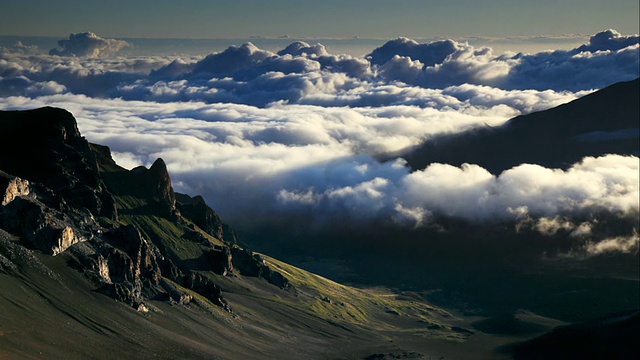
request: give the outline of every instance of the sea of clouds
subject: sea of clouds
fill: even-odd
[[[121,40],[105,39],[91,33],[73,34],[50,51],[22,45],[0,48],[0,109],[22,109],[53,105],[72,111],[84,136],[90,141],[110,146],[118,163],[129,168],[163,158],[167,164],[177,191],[200,195],[233,226],[258,228],[268,223],[285,226],[288,218],[302,214],[326,226],[343,222],[385,221],[405,227],[422,227],[436,216],[449,216],[474,222],[531,220],[543,234],[575,217],[600,212],[637,218],[639,210],[639,160],[635,157],[612,155],[584,159],[567,170],[549,169],[533,164],[523,164],[495,175],[472,163],[458,167],[436,164],[411,172],[401,154],[439,134],[460,132],[479,127],[500,125],[512,117],[557,106],[615,82],[630,80],[639,77],[639,35],[624,36],[611,29],[592,36],[588,43],[570,50],[494,54],[492,49],[449,40],[421,43],[404,38],[388,41],[364,57],[330,53],[323,45],[295,42],[277,52],[263,50],[248,42],[204,57],[147,56],[143,57],[118,57],[118,51],[131,45]],[[590,243],[592,253],[637,251],[638,234],[617,242],[609,238]],[[589,227],[578,222],[575,231]]]

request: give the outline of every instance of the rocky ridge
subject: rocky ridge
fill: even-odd
[[[129,170],[120,167],[113,160],[107,147],[88,143],[79,133],[74,117],[64,109],[43,108],[29,111],[0,111],[0,175],[0,231],[13,235],[0,250],[1,272],[10,273],[19,269],[12,251],[23,246],[51,255],[69,257],[68,263],[94,283],[96,290],[141,311],[149,311],[146,300],[151,299],[183,304],[194,301],[194,293],[229,311],[231,307],[224,298],[220,288],[207,272],[230,277],[248,276],[262,278],[282,289],[293,289],[286,277],[270,268],[261,256],[235,244],[235,234],[201,198],[174,193],[165,162],[160,158],[148,169],[142,166]]]

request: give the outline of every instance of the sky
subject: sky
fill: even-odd
[[[117,0],[105,1],[83,0],[1,0],[0,35],[39,36],[66,36],[70,33],[89,31],[105,36],[121,38],[245,38],[252,36],[278,37],[286,35],[294,37],[341,38],[361,37],[389,39],[401,36],[416,38],[439,36],[449,37],[482,36],[496,37],[571,34],[592,34],[612,27],[624,34],[638,33],[639,21],[639,5],[637,0],[619,0],[606,2],[601,0],[548,0],[534,1],[494,0],[477,1],[471,0],[441,1],[423,0],[329,0],[319,1],[297,0],[243,0],[229,1],[207,0]]]

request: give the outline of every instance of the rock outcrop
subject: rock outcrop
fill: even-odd
[[[14,176],[12,176],[0,170],[0,205],[5,206],[7,205],[17,197],[20,196],[28,196],[30,192],[29,180],[24,180]]]
[[[243,275],[263,278],[272,284],[284,289],[291,288],[291,285],[287,278],[280,273],[270,268],[260,254],[256,254],[247,249],[244,249],[237,246],[232,246],[231,251],[234,267]]]
[[[166,165],[163,160],[158,158],[149,169],[143,166],[139,166],[129,171],[121,168],[114,171],[108,171],[103,174],[106,182],[110,184],[109,190],[115,195],[120,196],[134,196],[145,201],[145,208],[140,210],[168,218],[173,219],[177,216],[176,198],[167,169]],[[111,167],[108,163],[104,168]],[[105,156],[104,152],[101,156]]]
[[[236,243],[236,238],[235,233],[225,224],[222,221],[216,212],[206,204],[205,200],[200,196],[191,197],[185,194],[176,193],[177,207],[183,217],[191,221],[201,229],[207,233],[221,240],[231,243]]]
[[[63,252],[71,246],[81,241],[86,241],[87,237],[91,237],[91,228],[97,226],[90,213],[71,212],[65,213],[49,206],[34,198],[17,196],[10,202],[0,208],[0,227],[22,238],[30,247],[38,249],[47,254],[56,255]]]
[[[134,226],[129,225],[110,230],[102,235],[102,241],[96,244],[96,252],[84,260],[89,263],[86,268],[91,269],[103,284],[99,289],[99,291],[137,308],[141,307],[144,303],[144,298],[152,298],[162,291],[161,282],[162,277],[158,259],[162,257],[156,247],[141,235]]]
[[[87,208],[92,214],[116,218],[114,201],[104,186],[99,175],[94,153],[90,150],[88,142],[81,135],[73,117],[67,110],[47,107],[28,111],[6,111],[1,113],[0,154],[7,154],[0,157],[0,169],[14,176],[41,184],[60,196],[70,205],[77,208],[82,207]]]

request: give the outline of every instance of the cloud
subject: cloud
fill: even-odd
[[[384,65],[395,57],[405,57],[410,58],[414,61],[418,61],[425,67],[443,63],[448,57],[456,52],[464,45],[452,40],[444,40],[420,44],[413,40],[402,37],[389,41],[382,46],[373,50],[367,57],[373,65]]]
[[[169,64],[171,60],[164,58],[153,58],[149,57],[104,59],[96,58],[75,58],[41,55],[26,55],[20,52],[0,52],[0,76],[5,84],[14,83],[11,87],[0,90],[3,96],[31,96],[35,95],[27,89],[33,84],[54,82],[65,87],[68,92],[93,96],[106,97],[122,83],[132,83],[142,78],[146,78],[151,70]],[[22,86],[14,85],[23,82]]]
[[[193,194],[202,194],[227,221],[242,227],[255,227],[305,214],[319,223],[384,221],[410,227],[423,226],[442,216],[482,223],[499,221],[516,222],[526,214],[539,233],[550,234],[562,231],[584,237],[589,233],[588,225],[576,220],[600,213],[630,218],[638,217],[639,169],[637,157],[612,155],[586,159],[564,171],[526,163],[495,175],[476,165],[468,164],[458,167],[435,163],[422,170],[412,172],[401,159],[379,162],[376,154],[400,152],[434,134],[459,130],[489,120],[481,114],[491,114],[491,110],[471,107],[473,115],[447,109],[390,106],[377,108],[331,108],[303,105],[280,105],[264,108],[238,104],[211,104],[191,102],[163,103],[121,100],[102,100],[74,95],[55,95],[32,99],[15,97],[0,99],[4,108],[15,108],[54,105],[69,109],[78,118],[80,131],[91,141],[111,146],[117,160],[125,166],[149,165],[159,156],[167,162],[177,190]]]
[[[501,124],[517,115],[542,110],[571,101],[597,87],[638,74],[638,46],[633,39],[611,32],[593,37],[588,49],[494,56],[492,50],[446,40],[425,45],[401,38],[366,58],[329,54],[322,44],[294,43],[276,53],[262,50],[249,43],[201,58],[157,57],[118,58],[64,57],[0,51],[0,107],[12,109],[51,105],[68,109],[77,117],[80,130],[90,141],[110,146],[118,162],[127,167],[150,164],[161,156],[167,164],[177,191],[202,195],[228,222],[242,229],[276,224],[285,227],[294,217],[327,227],[349,224],[390,224],[407,228],[426,227],[445,216],[473,223],[504,222],[523,225],[544,236],[563,235],[594,243],[620,235],[602,236],[602,230],[590,216],[604,214],[629,218],[638,217],[638,158],[613,155],[586,159],[564,171],[526,163],[495,175],[472,163],[457,167],[436,163],[413,173],[399,156],[434,136]]]
[[[584,246],[584,250],[588,256],[595,256],[599,255],[620,253],[627,254],[635,254],[637,257],[640,246],[640,236],[635,232],[632,236],[622,236],[609,238],[596,242],[590,242]]]
[[[8,46],[0,47],[0,55],[5,54],[11,54],[32,55],[41,55],[42,51],[38,47],[37,45],[24,45],[21,41],[17,41],[14,45]]]
[[[407,39],[394,40],[373,51],[369,56],[373,64],[379,67],[380,75],[387,80],[395,79],[410,84],[431,88],[441,88],[454,85],[469,84],[494,86],[504,89],[547,89],[576,91],[600,88],[610,83],[613,78],[619,81],[630,80],[639,77],[639,39],[637,35],[624,36],[613,30],[606,30],[591,37],[590,43],[571,50],[546,51],[534,54],[504,54],[496,57],[489,47],[476,48],[466,43],[458,43],[452,40],[427,44],[420,44]]]
[[[378,48],[364,59],[346,55],[330,55],[321,44],[311,45],[304,42],[295,42],[276,53],[262,50],[250,43],[232,47],[193,63],[177,60],[163,68],[154,70],[149,78],[119,87],[111,96],[121,96],[132,100],[230,102],[238,102],[262,107],[280,101],[303,104],[321,104],[325,106],[376,106],[377,101],[387,104],[400,101],[379,96],[383,87],[395,87],[418,92],[422,89],[444,89],[471,85],[491,87],[497,90],[546,90],[580,92],[600,88],[616,81],[628,80],[639,76],[637,37],[617,35],[610,30],[593,36],[592,43],[601,44],[598,48],[588,45],[571,50],[550,51],[533,54],[507,54],[496,56],[489,47],[478,48],[451,40],[446,40],[423,44],[404,38],[393,40]],[[419,103],[423,98],[406,96],[402,103]],[[170,92],[156,90],[171,87]],[[598,40],[604,37],[610,42]]]
[[[579,47],[573,52],[577,53],[584,52],[611,51],[615,51],[636,45],[640,42],[640,37],[637,35],[624,36],[615,30],[609,29],[598,33],[591,37],[588,44]]]
[[[627,80],[638,76],[638,51],[637,36],[623,36],[611,30],[593,36],[590,44],[571,50],[550,51],[533,54],[507,54],[496,56],[488,47],[478,48],[451,40],[445,40],[424,44],[403,38],[393,40],[373,51],[367,58],[329,54],[323,45],[295,42],[276,53],[260,49],[248,42],[202,58],[158,57],[123,58],[67,57],[36,55],[29,56],[18,50],[0,52],[0,72],[8,94],[33,96],[34,92],[25,93],[33,84],[55,82],[70,92],[96,97],[165,102],[184,101],[201,101],[209,103],[239,103],[262,107],[277,103],[329,106],[370,107],[394,105],[439,106],[450,100],[439,94],[446,94],[463,102],[472,100],[477,108],[486,96],[485,106],[506,105],[523,113],[559,104],[558,102],[540,103],[541,96],[529,91],[534,88],[540,94],[551,90],[566,97],[579,95],[617,81]],[[122,44],[87,33],[74,35],[64,42],[71,53],[76,48],[103,56]],[[522,106],[515,103],[500,104],[501,96],[521,90]],[[532,100],[523,99],[528,90]],[[473,97],[472,92],[484,93]]]
[[[298,56],[309,56],[313,55],[318,56],[324,56],[328,55],[328,53],[323,45],[319,44],[312,46],[305,42],[299,41],[292,43],[276,54],[281,56],[285,55]]]
[[[120,40],[103,38],[91,32],[83,32],[85,33],[70,34],[69,39],[62,40],[58,41],[58,48],[51,49],[49,53],[51,55],[57,56],[88,57],[96,57],[112,55],[123,49],[123,48],[133,46],[126,41]]]
[[[273,57],[273,53],[259,49],[251,43],[246,43],[240,46],[232,46],[222,52],[209,55],[194,65],[193,73],[202,73],[216,75],[229,75],[240,69],[244,69],[259,64],[266,59]]]
[[[635,227],[629,234],[625,234],[614,236],[590,236],[587,240],[575,245],[568,251],[559,253],[557,257],[561,259],[570,259],[583,260],[598,257],[607,257],[619,255],[631,255],[637,257],[640,252],[640,237]]]

